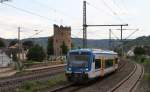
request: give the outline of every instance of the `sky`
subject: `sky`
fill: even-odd
[[[66,26],[71,26],[72,32],[71,31],[71,36],[75,38],[82,38],[82,31],[83,9],[83,0],[11,0],[11,1],[0,3],[0,37],[8,39],[12,39],[17,38],[18,27],[21,27],[21,39],[28,38],[43,37],[52,36],[53,34],[53,24],[61,25]],[[87,24],[91,25],[96,24],[100,24],[104,25],[107,24],[128,24],[129,26],[122,27],[125,29],[131,29],[129,30],[123,30],[123,39],[130,38],[128,39],[133,39],[142,36],[146,36],[150,35],[150,26],[149,28],[150,20],[150,11],[147,9],[150,9],[150,0],[86,0],[87,2]],[[112,38],[115,39],[119,39],[120,37],[120,31],[115,29],[120,29],[120,27],[88,27],[87,30],[87,38],[90,39],[108,39],[109,37],[109,29],[112,29]],[[130,34],[135,33],[132,35]],[[138,29],[140,30],[135,30]]]

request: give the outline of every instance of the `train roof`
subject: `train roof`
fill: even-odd
[[[77,49],[69,51],[72,52],[76,52],[80,51],[87,52],[91,52],[95,54],[113,54],[117,55],[117,53],[113,51],[109,50],[96,49]]]

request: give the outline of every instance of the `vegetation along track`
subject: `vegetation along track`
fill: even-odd
[[[13,92],[14,89],[18,87],[21,87],[22,85],[25,81],[36,80],[47,80],[52,76],[57,74],[60,73],[64,72],[64,66],[56,66],[58,67],[54,67],[42,69],[34,70],[29,73],[24,74],[20,75],[11,76],[9,77],[0,79],[0,92],[11,92],[11,91]]]
[[[134,91],[136,88],[140,79],[141,79],[144,73],[144,69],[142,65],[136,64],[135,63],[135,68],[134,69],[125,79],[120,82],[108,92],[134,92]]]
[[[70,83],[71,84],[64,85],[58,88],[49,90],[45,92],[75,92],[79,90],[83,89],[87,87],[91,87],[89,86],[96,84],[97,82],[101,82],[96,80],[94,82],[90,82],[82,85],[78,85]],[[124,71],[121,69],[125,68],[126,62],[122,62],[120,63],[119,64],[119,68],[117,72],[119,72]],[[113,75],[114,74],[110,75],[113,76]],[[85,92],[87,92],[86,90]],[[97,92],[99,92],[98,90]],[[123,61],[124,61],[124,60],[123,59]],[[107,75],[107,77],[108,77],[108,76]],[[105,79],[105,78],[104,77],[104,79]],[[103,79],[102,78],[102,80],[103,80]],[[91,92],[92,92],[92,91],[91,90]]]

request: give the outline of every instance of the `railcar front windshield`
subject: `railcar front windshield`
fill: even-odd
[[[88,63],[90,59],[90,55],[86,54],[70,54],[68,59],[68,63],[69,67],[74,67],[83,68],[88,67]]]

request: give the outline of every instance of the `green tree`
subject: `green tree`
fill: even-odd
[[[145,53],[145,52],[144,48],[140,47],[135,47],[134,52],[134,54],[137,56],[146,54]]]
[[[23,44],[23,48],[26,50],[32,47],[33,47],[34,44],[33,41],[27,40],[29,41],[24,41]]]
[[[54,52],[53,48],[54,50],[53,45],[53,38],[51,36],[48,40],[47,51],[47,55],[50,56],[48,55],[53,55],[54,53]]]
[[[71,49],[74,49],[75,47],[73,43],[71,43]]]
[[[5,47],[5,43],[4,43],[3,39],[0,39],[0,48],[3,47]]]
[[[117,52],[119,56],[122,56],[121,49],[119,46],[118,48],[114,48],[114,51]]]
[[[27,55],[27,59],[30,60],[41,62],[43,61],[46,56],[44,51],[42,47],[38,45],[34,45],[36,46],[31,47],[28,52]]]
[[[63,56],[64,55],[66,55],[69,49],[68,48],[65,43],[64,41],[61,46]]]

